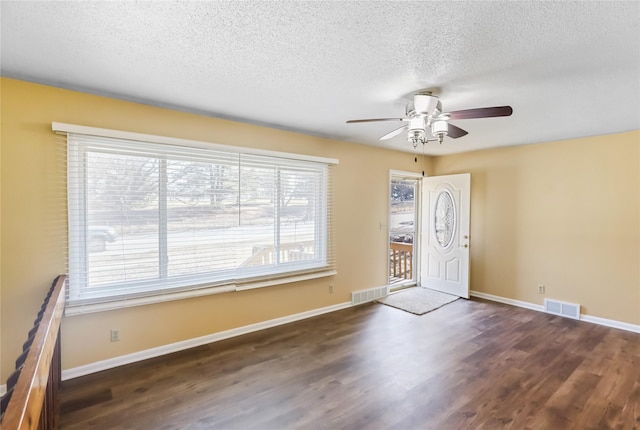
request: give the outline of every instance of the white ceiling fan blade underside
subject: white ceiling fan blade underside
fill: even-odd
[[[388,140],[398,135],[408,128],[408,125],[405,125],[392,131],[379,138],[380,141],[387,140]]]

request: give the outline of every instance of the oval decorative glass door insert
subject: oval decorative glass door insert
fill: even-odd
[[[436,199],[434,213],[434,224],[433,222],[435,236],[437,241],[442,248],[446,248],[450,246],[453,240],[454,236],[456,221],[456,212],[453,198],[451,194],[448,190],[441,190]]]

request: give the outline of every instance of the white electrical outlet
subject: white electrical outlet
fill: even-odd
[[[538,293],[540,294],[544,294],[545,292],[545,288],[544,284],[539,284],[538,287]]]
[[[120,341],[120,333],[119,329],[111,329],[110,336],[111,334],[111,342],[116,342]]]

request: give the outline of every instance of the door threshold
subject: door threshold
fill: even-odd
[[[409,282],[411,283],[398,284],[391,286],[390,284],[389,289],[390,292],[394,292],[401,291],[401,290],[417,286],[417,282]]]

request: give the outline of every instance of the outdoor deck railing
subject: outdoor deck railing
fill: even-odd
[[[309,260],[315,258],[314,241],[302,241],[304,242],[286,243],[279,245],[279,262],[287,262]],[[276,250],[275,246],[257,246],[253,248],[253,253],[242,265],[243,267],[260,266],[274,264],[276,261]]]
[[[413,244],[409,243],[394,242],[390,242],[390,280],[400,280],[413,279]]]

